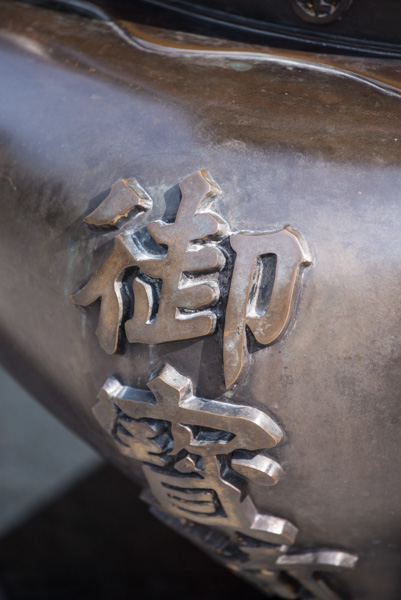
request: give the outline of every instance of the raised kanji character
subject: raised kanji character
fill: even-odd
[[[296,527],[286,520],[259,512],[249,495],[245,493],[246,481],[250,479],[259,484],[275,485],[282,474],[281,465],[260,450],[275,447],[282,438],[282,431],[276,422],[264,412],[256,408],[224,401],[203,399],[194,395],[191,381],[179,373],[171,365],[166,365],[158,376],[148,382],[149,392],[122,385],[115,377],[109,377],[99,394],[98,401],[93,410],[98,421],[113,437],[121,452],[144,461],[143,467],[154,502],[164,510],[176,516],[186,517],[198,522],[239,531],[270,543],[293,543],[297,531]],[[121,439],[120,432],[130,421],[152,423],[158,419],[170,423],[170,445],[166,444],[166,438],[158,439],[156,434],[151,437],[146,433],[142,449],[135,435]],[[160,426],[160,431],[165,434],[165,427]],[[150,442],[157,449],[151,451]],[[167,468],[160,468],[163,460]],[[163,447],[168,449],[163,455]]]
[[[226,223],[216,214],[210,210],[211,199],[221,192],[206,172],[199,171],[183,180],[180,186],[182,198],[174,223],[153,222],[148,225],[148,231],[155,241],[167,247],[166,251],[156,255],[149,252],[129,233],[122,233],[115,238],[112,251],[87,284],[78,292],[72,296],[74,302],[83,306],[88,306],[100,298],[101,302],[99,321],[96,333],[104,350],[111,354],[117,350],[119,334],[124,312],[123,291],[123,279],[126,269],[135,267],[148,277],[141,279],[140,272],[133,282],[135,304],[132,318],[126,322],[125,329],[128,341],[152,344],[193,338],[208,335],[215,331],[217,317],[208,307],[217,301],[220,293],[218,284],[209,275],[223,268],[225,261],[224,255],[213,242],[224,236],[227,229]],[[161,281],[160,299],[150,281],[149,277]]]
[[[247,346],[246,327],[252,332],[257,342],[263,345],[272,344],[283,332],[289,319],[296,281],[300,265],[304,263],[308,265],[311,261],[310,254],[305,242],[299,233],[289,227],[278,232],[254,234],[241,232],[231,236],[230,243],[236,254],[225,319],[223,356],[226,387],[230,388],[237,379],[242,369]],[[275,266],[266,274],[262,258],[271,256],[275,257]]]

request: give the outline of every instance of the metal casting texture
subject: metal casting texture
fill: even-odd
[[[283,432],[283,440],[270,452],[286,473],[277,486],[263,486],[249,480],[249,494],[260,512],[284,518],[298,527],[297,545],[303,549],[337,548],[360,556],[357,568],[326,576],[330,586],[360,600],[398,600],[400,563],[399,538],[400,513],[399,374],[399,312],[401,251],[399,241],[401,172],[400,125],[400,64],[392,62],[301,55],[250,47],[229,48],[217,40],[196,40],[161,31],[141,31],[126,24],[125,34],[109,23],[2,0],[0,40],[0,199],[1,205],[0,318],[2,362],[49,408],[134,479],[145,483],[141,463],[123,455],[92,415],[93,400],[111,372],[123,385],[144,390],[148,381],[167,363],[190,379],[197,397],[236,403],[237,385],[226,391],[220,351],[222,331],[218,323],[215,334],[197,339],[151,345],[130,343],[125,354],[105,354],[95,335],[100,307],[78,308],[70,300],[71,291],[83,286],[111,252],[114,238],[126,227],[124,217],[108,229],[82,223],[109,194],[112,183],[135,176],[154,203],[148,211],[134,209],[132,216],[139,229],[156,220],[172,224],[181,198],[176,184],[200,169],[209,169],[225,193],[216,199],[215,209],[234,231],[282,231],[289,223],[306,238],[315,258],[287,333],[274,343],[251,353],[252,368],[242,374],[246,392],[237,402],[266,412],[269,407]]]
[[[339,596],[323,581],[321,571],[340,571],[355,567],[357,557],[344,552],[332,550],[288,553],[289,547],[294,544],[298,531],[290,521],[259,512],[247,490],[250,479],[259,485],[276,485],[283,474],[283,468],[265,452],[281,442],[283,431],[266,413],[252,407],[196,397],[190,380],[166,363],[159,375],[147,383],[150,392],[124,386],[112,375],[103,386],[93,411],[100,424],[113,438],[120,453],[143,462],[143,470],[148,484],[142,497],[156,509],[161,518],[234,571],[266,591],[282,598],[300,598],[304,592],[311,592],[318,600],[339,600]]]
[[[310,250],[301,235],[290,227],[271,233],[247,232],[230,233],[226,222],[216,213],[210,210],[210,203],[221,191],[208,172],[200,171],[187,177],[180,185],[181,198],[174,223],[152,222],[147,225],[148,237],[132,226],[115,238],[111,253],[84,287],[72,296],[73,302],[86,307],[101,298],[100,314],[97,332],[100,344],[107,353],[112,354],[118,350],[119,337],[124,315],[133,315],[124,324],[127,341],[131,343],[157,344],[200,337],[216,332],[217,314],[211,309],[223,295],[227,296],[221,316],[224,320],[223,362],[226,387],[230,388],[237,380],[243,368],[248,345],[246,327],[252,333],[256,342],[262,345],[270,344],[278,339],[287,326],[293,302],[295,286],[300,266],[311,262]],[[137,199],[132,204],[124,194],[124,209],[120,202],[120,189],[124,182],[116,182],[103,203],[83,221],[90,224],[99,224],[99,214],[107,213],[108,223],[114,223],[126,211],[125,205],[137,207]],[[226,263],[226,252],[216,244],[227,236],[236,255],[232,275],[228,283],[210,275],[222,270]],[[124,308],[124,280],[127,270],[136,268],[132,283],[133,303],[126,292],[128,307]],[[158,242],[158,248],[150,250],[152,242]],[[148,209],[152,204],[150,198],[146,195]]]
[[[122,385],[114,376],[109,377],[100,392],[94,413],[101,426],[112,436],[123,455],[144,462],[143,471],[148,483],[144,496],[150,504],[178,520],[175,526],[178,531],[201,524],[207,529],[199,534],[199,544],[210,552],[210,538],[219,535],[226,536],[216,555],[223,555],[227,566],[265,591],[274,593],[283,598],[298,598],[307,590],[320,600],[335,600],[339,598],[318,574],[323,570],[340,570],[354,567],[358,557],[346,553],[329,550],[289,556],[285,563],[288,546],[294,544],[298,529],[286,519],[259,512],[245,488],[248,480],[264,485],[276,485],[283,474],[282,466],[266,454],[266,450],[277,445],[283,437],[282,429],[266,414],[252,407],[196,397],[190,380],[166,363],[160,374],[147,384],[153,394]],[[197,171],[180,183],[181,196],[174,223],[152,222],[147,225],[147,235],[135,226],[135,218],[115,239],[112,252],[85,286],[71,298],[77,305],[88,306],[101,298],[100,315],[97,333],[103,350],[115,353],[124,315],[133,315],[125,323],[127,341],[153,344],[190,339],[212,334],[216,331],[217,315],[211,309],[226,287],[219,277],[211,281],[210,274],[225,268],[227,253],[216,244],[228,237],[235,256],[228,296],[220,315],[224,322],[223,363],[227,389],[236,382],[243,367],[247,345],[246,326],[259,344],[267,345],[277,340],[287,325],[300,266],[311,262],[310,252],[301,235],[289,227],[274,233],[239,232],[232,235],[222,217],[210,209],[213,199],[222,192],[207,171]],[[146,199],[146,210],[152,207],[152,200],[137,184],[128,191],[125,180],[112,185],[110,192],[94,212],[83,221],[89,224],[105,224],[100,215],[107,214],[107,224],[113,224],[138,204],[138,195]],[[127,286],[133,289],[133,306],[124,308],[124,273],[134,266],[137,270]],[[159,244],[158,251],[149,249],[154,241]],[[288,572],[294,581],[286,580]]]

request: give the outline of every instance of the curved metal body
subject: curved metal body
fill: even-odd
[[[241,447],[230,438],[231,468],[248,480],[246,516],[239,518],[236,531],[258,531],[250,515],[256,505],[260,519],[268,514],[293,550],[279,558],[292,579],[306,580],[294,556],[321,549],[321,567],[348,556],[359,556],[357,566],[327,577],[327,587],[356,600],[396,599],[399,595],[400,493],[399,311],[401,246],[399,242],[401,171],[401,79],[399,63],[279,53],[253,47],[226,48],[223,43],[110,23],[2,0],[0,40],[0,282],[0,322],[2,363],[53,412],[138,482],[147,482],[157,498],[156,465],[141,455],[122,453],[107,430],[112,418],[111,402],[131,420],[145,418],[156,433],[154,402],[171,400],[160,420],[178,417],[174,439],[183,451],[198,443],[198,454],[213,472],[215,465],[197,430],[188,438],[188,428],[198,426],[192,411],[202,415],[200,426],[216,430],[217,417],[228,419]],[[134,223],[136,233],[147,229],[164,248],[166,226],[177,225],[181,198],[178,184],[206,168],[221,189],[221,195],[205,175],[196,215],[208,213],[215,231],[188,235],[187,244],[203,239],[222,257],[203,271],[234,275],[242,244],[251,255],[234,283],[207,284],[216,319],[209,315],[212,329],[174,337],[174,327],[141,338],[138,322],[106,353],[95,334],[102,304],[71,301],[110,256],[117,237]],[[280,295],[282,327],[269,337],[271,315],[260,325],[258,312],[231,311],[229,298],[249,277],[259,256],[275,254],[295,276],[287,301]],[[125,203],[119,218],[93,212],[106,201],[113,183],[135,177],[136,206]],[[227,308],[248,335],[243,363],[233,369],[231,347],[223,345],[228,333],[235,337],[236,329],[227,318]],[[153,273],[148,256],[131,247],[127,267]],[[250,466],[248,455],[234,455],[238,448],[253,451],[274,448]],[[279,248],[286,236],[298,253],[291,264]],[[265,249],[250,251],[246,236],[260,236]],[[181,473],[202,468],[182,458]],[[270,480],[268,488],[257,483],[262,469]],[[101,388],[104,406],[92,411]],[[273,249],[271,235],[282,234]],[[122,310],[121,323],[133,317]],[[146,292],[147,274],[138,288]],[[228,494],[222,476],[220,492]],[[243,423],[235,434],[236,417]],[[127,281],[116,274],[115,284]],[[189,302],[187,317],[195,310]]]

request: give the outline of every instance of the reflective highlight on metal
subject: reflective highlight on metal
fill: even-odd
[[[85,223],[98,227],[104,227],[119,226],[121,219],[128,217],[133,210],[146,211],[152,208],[152,201],[135,179],[130,178],[121,180],[113,185],[110,192],[103,202],[90,214],[83,219]]]
[[[143,461],[143,470],[148,484],[143,493],[143,498],[158,511],[159,516],[182,533],[186,534],[207,551],[214,553],[230,568],[267,591],[273,592],[282,598],[299,598],[303,588],[320,600],[334,600],[339,598],[321,578],[321,572],[353,568],[358,557],[339,551],[325,551],[288,553],[289,547],[294,544],[298,530],[292,523],[278,517],[259,512],[247,491],[247,483],[250,479],[259,485],[276,485],[283,472],[282,467],[265,452],[280,443],[283,434],[279,426],[266,414],[257,409],[236,403],[199,398],[194,395],[192,382],[167,364],[158,376],[147,383],[150,392],[123,386],[115,377],[110,377],[102,388],[93,411],[100,424],[113,438],[120,451],[131,458]],[[195,535],[190,531],[198,525],[202,526]],[[218,549],[214,547],[216,539],[220,539]],[[174,518],[171,522],[161,511]]]
[[[227,222],[210,209],[210,204],[221,191],[208,172],[198,171],[180,183],[181,199],[174,223],[152,222],[147,225],[148,238],[131,227],[115,238],[112,252],[85,286],[71,297],[73,302],[82,306],[88,306],[101,299],[100,313],[97,333],[101,347],[109,354],[116,352],[124,315],[132,315],[123,325],[129,343],[157,344],[200,337],[213,334],[216,330],[217,316],[211,309],[224,293],[229,296],[225,300],[226,310],[219,310],[220,316],[224,321],[224,344],[223,359],[226,387],[230,388],[237,380],[243,368],[248,345],[246,327],[260,345],[268,345],[277,340],[288,324],[299,267],[312,261],[310,252],[301,235],[290,227],[276,233],[229,232]],[[83,220],[90,224],[113,224],[121,215],[120,189],[126,194],[126,184],[122,182],[114,185],[109,195],[96,210]],[[210,273],[219,273],[226,264],[225,252],[215,244],[228,236],[235,255],[232,278],[226,273],[224,279],[210,277]],[[124,309],[124,281],[128,269],[137,270],[129,285],[133,291],[133,303],[127,290]],[[139,202],[124,198],[124,215],[137,206]],[[141,194],[146,200],[145,210],[153,205],[149,197],[142,189]],[[158,252],[154,249],[148,250],[155,241],[159,245]],[[108,210],[106,222],[103,214]]]
[[[401,72],[398,61],[312,54],[230,42],[109,19],[104,11],[87,4],[85,15],[0,0],[0,282],[0,356],[2,363],[54,413],[141,486],[154,514],[269,594],[369,600],[398,600],[400,584],[400,374],[399,314],[401,247],[399,241],[401,170],[400,122]],[[132,417],[116,406],[126,393],[137,411]],[[342,20],[323,27],[345,26],[358,9],[355,2]],[[168,326],[158,326],[163,290]],[[92,408],[106,379],[109,396]],[[183,239],[168,239],[168,232],[179,230]],[[227,336],[237,353],[224,352]],[[275,276],[284,265],[284,285]]]

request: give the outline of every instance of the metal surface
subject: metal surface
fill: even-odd
[[[231,232],[226,222],[217,213],[210,211],[210,204],[221,191],[208,172],[200,171],[187,177],[180,185],[181,197],[174,224],[156,220],[148,224],[145,231],[131,223],[115,239],[111,253],[84,287],[72,296],[73,303],[86,307],[101,299],[101,305],[97,333],[100,344],[107,353],[112,354],[118,350],[123,351],[121,336],[123,321],[127,341],[131,343],[157,344],[179,340],[193,339],[215,333],[218,317],[224,317],[223,344],[223,361],[226,387],[230,388],[237,380],[243,368],[248,345],[246,330],[250,330],[255,341],[261,345],[267,345],[277,340],[284,332],[289,320],[296,282],[300,266],[311,263],[312,257],[305,241],[299,233],[289,227],[277,232]],[[97,209],[83,221],[92,225],[113,224],[133,209],[139,207],[148,211],[152,206],[151,198],[136,183],[134,189],[128,189],[124,181],[113,185],[110,193]],[[230,264],[220,278],[209,276],[226,268],[226,256]],[[212,310],[221,298],[223,302],[223,308]],[[230,247],[216,246],[228,238]],[[139,199],[136,189],[146,203]]]
[[[260,485],[260,462],[249,465],[240,457],[238,477],[246,480],[246,492],[261,514],[291,523],[300,531],[290,553],[279,557],[283,589],[274,588],[276,575],[268,548],[246,549],[257,571],[263,561],[265,583],[284,595],[295,578],[307,587],[317,582],[310,574],[350,566],[354,555],[360,557],[355,568],[324,574],[324,592],[358,600],[397,599],[399,595],[400,538],[399,349],[399,267],[401,255],[398,232],[400,175],[400,63],[307,55],[240,46],[230,49],[226,43],[76,16],[2,0],[0,42],[0,194],[1,204],[0,323],[3,361],[49,408],[133,478],[146,484],[141,462],[123,453],[91,412],[98,392],[110,374],[123,386],[142,391],[168,365],[192,384],[194,398],[262,411],[284,434],[279,444],[264,454],[284,470],[274,486]],[[202,170],[209,170],[224,193],[213,200],[213,213],[234,232],[264,234],[267,240],[290,225],[307,240],[314,261],[306,269],[285,332],[268,346],[249,343],[242,377],[226,390],[223,342],[226,288],[215,306],[216,329],[207,336],[160,343],[114,339],[118,353],[106,354],[95,335],[102,303],[84,308],[71,303],[70,294],[83,287],[113,253],[113,245],[133,222],[137,232],[160,220],[160,229],[176,227],[181,207],[178,183]],[[135,176],[134,194],[147,201],[140,211],[131,200],[105,203],[112,183]],[[204,525],[188,528],[174,517],[158,512],[158,516],[201,545]],[[207,275],[207,279],[234,273],[233,246],[222,241],[226,265]],[[160,426],[151,422],[138,433],[149,444]],[[197,462],[184,456],[178,470],[185,478]],[[217,240],[202,240],[201,249],[206,249]],[[125,313],[123,303],[122,323],[134,316]],[[192,233],[186,241],[199,243]]]
[[[332,551],[288,554],[289,545],[293,545],[298,531],[292,523],[279,517],[259,512],[247,490],[249,480],[259,485],[276,485],[283,474],[282,466],[267,454],[266,450],[277,445],[283,438],[283,431],[268,415],[257,409],[223,400],[207,400],[194,396],[192,382],[167,363],[160,373],[147,384],[152,393],[124,386],[113,376],[109,377],[101,390],[93,411],[100,424],[112,437],[122,455],[144,462],[143,471],[148,484],[143,497],[157,509],[175,518],[177,531],[204,526],[197,536],[199,545],[219,558],[230,568],[264,590],[285,598],[298,598],[307,590],[320,600],[335,600],[339,598],[321,579],[320,571],[353,568],[358,558],[348,553]],[[180,186],[181,196],[174,223],[154,221],[147,225],[147,231],[136,227],[134,218],[115,239],[112,252],[85,286],[71,300],[86,307],[101,298],[100,314],[97,334],[101,345],[108,354],[126,349],[118,341],[123,322],[127,341],[152,344],[198,338],[215,333],[218,320],[223,322],[223,366],[226,389],[231,388],[238,380],[253,340],[262,347],[277,341],[288,324],[299,267],[312,262],[309,249],[299,233],[288,227],[275,233],[231,232],[222,217],[211,210],[211,205],[221,191],[208,172],[198,171],[184,179]],[[83,220],[89,224],[112,224],[138,206],[140,197],[146,198],[146,210],[153,208],[151,199],[136,183],[129,188],[120,181],[94,212]],[[222,295],[223,308],[213,310]],[[246,393],[243,385],[236,390],[236,396]],[[220,535],[218,548],[209,541]],[[134,267],[133,280],[126,272]],[[221,277],[209,278],[222,270]],[[284,579],[288,572],[294,582]],[[235,267],[225,269],[227,262]],[[230,245],[222,245],[227,237]]]
[[[280,443],[284,432],[269,416],[258,409],[222,400],[207,400],[194,396],[192,382],[167,364],[158,375],[147,384],[152,393],[121,385],[116,378],[110,377],[102,388],[93,411],[100,424],[113,438],[119,450],[126,456],[143,461],[143,470],[147,484],[142,496],[169,525],[188,537],[224,564],[268,593],[275,593],[282,598],[300,598],[306,590],[320,600],[338,600],[339,596],[322,580],[321,571],[341,571],[355,567],[358,557],[339,551],[315,551],[292,553],[289,549],[295,542],[298,530],[292,523],[279,517],[259,512],[247,490],[250,481],[263,486],[276,485],[283,474],[283,468],[265,452]],[[289,574],[294,581],[285,578]]]
[[[102,203],[92,213],[85,217],[84,222],[95,227],[101,227],[108,228],[113,226],[118,227],[122,219],[126,218],[134,211],[145,211],[152,208],[152,203],[149,197],[134,179],[124,179],[114,184],[111,188],[110,193]]]

